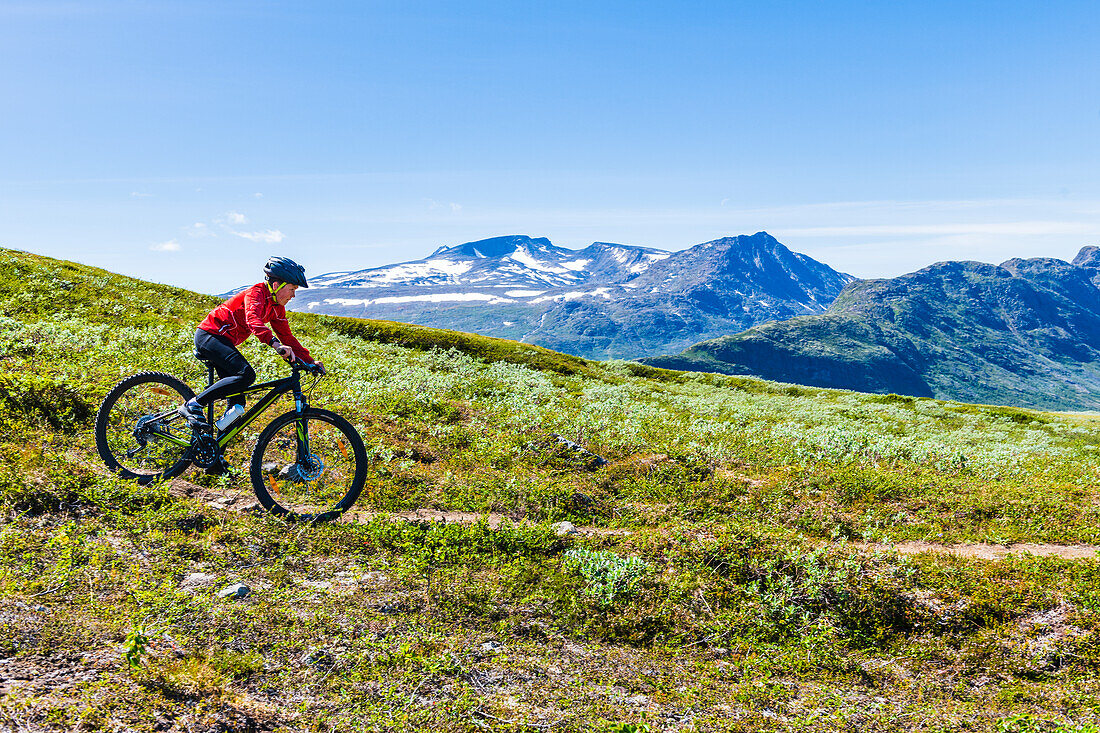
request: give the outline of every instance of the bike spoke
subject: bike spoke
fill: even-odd
[[[278,427],[262,447],[262,454],[254,458],[253,467],[262,473],[261,485],[273,505],[293,515],[327,518],[350,495],[353,501],[361,486],[365,469],[357,463],[351,439],[344,430],[353,430],[316,417],[309,417],[305,432],[308,453],[300,452],[298,431],[300,418],[290,419]],[[363,456],[361,446],[357,454]]]
[[[113,396],[113,403],[104,406],[107,411],[97,422],[104,449],[112,456],[117,468],[136,476],[154,476],[165,472],[181,461],[187,449],[188,437],[177,434],[173,428],[179,425],[180,418],[175,410],[183,400],[183,395],[169,385],[154,381],[145,381],[126,387]]]

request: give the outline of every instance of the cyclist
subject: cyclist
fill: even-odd
[[[195,338],[195,354],[213,366],[220,379],[181,406],[178,411],[194,429],[210,430],[203,408],[215,400],[231,395],[226,416],[217,423],[223,428],[244,413],[244,397],[236,393],[255,383],[256,373],[236,347],[252,335],[271,347],[287,362],[298,360],[319,366],[323,372],[323,362],[315,362],[309,352],[293,335],[286,317],[285,306],[293,298],[298,287],[308,288],[304,268],[287,257],[270,257],[264,267],[265,280],[240,292],[210,312],[198,328]]]

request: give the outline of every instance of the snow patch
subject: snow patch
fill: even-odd
[[[418,262],[414,262],[345,274],[318,282],[315,286],[337,286],[380,287],[388,285],[406,283],[410,281],[426,279],[437,279],[448,280],[464,274],[472,268],[472,262],[457,262],[442,258]]]
[[[510,255],[505,259],[510,259],[520,263],[531,269],[544,272],[563,274],[569,271],[566,268],[553,266],[534,258],[526,248],[519,247]]]
[[[437,293],[433,294],[410,296],[389,296],[370,299],[332,298],[324,299],[325,303],[346,306],[401,303],[420,302],[460,302],[483,301],[489,304],[515,303],[515,300],[484,293]]]
[[[604,287],[600,287],[590,291],[574,291],[536,298],[528,302],[537,303],[551,301],[555,302],[577,300],[586,297],[602,297],[609,300],[613,297],[609,293],[609,288]]]
[[[628,271],[633,274],[639,274],[646,271],[655,263],[668,258],[671,255],[667,253],[648,253],[644,255],[645,261],[641,261],[630,267]]]

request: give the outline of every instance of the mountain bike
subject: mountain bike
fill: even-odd
[[[251,446],[249,473],[255,495],[264,508],[289,520],[326,521],[333,519],[352,506],[362,491],[367,469],[367,454],[360,434],[345,418],[327,410],[311,407],[307,399],[325,373],[319,367],[295,361],[290,376],[253,385],[229,397],[254,394],[269,390],[239,418],[221,430],[214,427],[214,404],[206,406],[210,432],[192,429],[176,409],[195,394],[188,385],[173,375],[159,372],[142,372],[123,379],[108,392],[95,417],[95,439],[98,452],[108,468],[120,476],[145,484],[177,477],[191,464],[215,473],[229,470],[225,451],[244,435]],[[276,417],[258,435],[245,429],[281,396],[292,392],[296,408]],[[206,362],[208,386],[216,380],[214,368]],[[303,390],[302,373],[313,378]]]

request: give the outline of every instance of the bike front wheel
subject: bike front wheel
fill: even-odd
[[[328,521],[337,517],[353,505],[363,489],[367,470],[367,454],[360,435],[346,419],[326,410],[310,408],[301,413],[289,412],[274,419],[259,436],[251,457],[250,475],[257,498],[264,507],[275,514],[291,520]]]
[[[183,473],[191,461],[187,456],[190,440],[190,430],[185,420],[175,412],[177,407],[195,394],[186,384],[172,375],[158,372],[143,372],[123,379],[107,394],[96,415],[95,436],[97,451],[109,469],[124,478],[136,480],[143,485]]]

